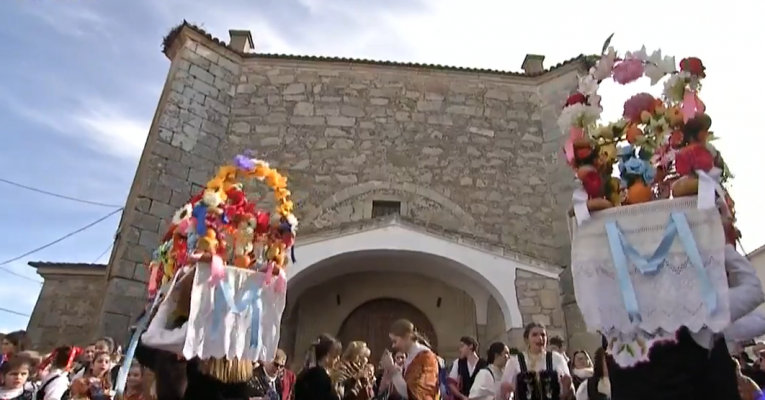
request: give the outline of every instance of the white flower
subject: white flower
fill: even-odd
[[[635,59],[643,61],[647,61],[648,57],[647,50],[645,46],[642,46],[641,49],[635,52],[628,52],[625,57],[627,59]]]
[[[193,208],[191,204],[187,204],[178,210],[177,210],[172,219],[172,224],[177,225],[184,221],[192,217]]]
[[[558,121],[561,131],[565,134],[569,131],[571,127],[581,127],[583,128],[592,125],[598,121],[602,112],[600,108],[589,105],[579,103],[567,107],[563,109],[559,118]]]
[[[667,56],[662,57],[662,53],[660,49],[653,52],[647,60],[647,64],[645,70],[645,75],[651,79],[651,85],[655,85],[665,76],[675,71],[675,57]]]
[[[609,47],[607,51],[596,64],[591,70],[591,74],[596,81],[603,80],[611,76],[612,71],[615,64],[617,55],[613,47]]]
[[[586,96],[590,96],[596,94],[598,90],[599,86],[597,81],[594,77],[590,75],[586,75],[579,80],[578,92]]]
[[[224,203],[221,191],[208,189],[203,192],[202,202],[209,207],[217,207]]]
[[[682,73],[677,73],[670,76],[664,84],[663,94],[662,92],[663,97],[671,103],[677,103],[683,100],[683,97],[685,93],[686,80]]]
[[[291,213],[286,216],[287,223],[288,222],[291,227],[293,233],[295,233],[297,229],[298,223],[298,219]]]

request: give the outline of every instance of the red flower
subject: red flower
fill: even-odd
[[[586,96],[582,94],[577,92],[569,96],[563,108],[577,104],[586,104],[587,100]]]
[[[682,176],[685,176],[696,170],[701,170],[707,172],[714,167],[714,158],[707,148],[702,145],[690,145],[680,150],[675,157],[675,168],[677,173]]]
[[[705,78],[705,67],[700,59],[695,57],[691,57],[680,60],[680,71],[687,72],[693,75],[701,78]]]
[[[268,233],[270,226],[270,214],[263,212],[256,212],[255,216],[256,222],[255,232],[259,234],[263,234]]]
[[[592,170],[586,173],[585,173],[581,180],[585,191],[590,199],[599,198],[603,197],[603,178],[596,170]]]

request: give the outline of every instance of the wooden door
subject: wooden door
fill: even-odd
[[[390,349],[391,343],[389,336],[390,327],[396,320],[404,318],[412,322],[420,333],[426,336],[434,350],[437,350],[437,338],[431,322],[423,312],[409,303],[395,299],[376,299],[363,304],[350,313],[341,326],[338,338],[344,345],[352,341],[359,340],[366,342],[371,350],[370,362],[377,367],[381,353],[386,349]]]

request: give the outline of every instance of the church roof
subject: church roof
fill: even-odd
[[[457,71],[521,77],[537,77],[571,64],[582,62],[588,69],[600,56],[587,56],[583,54],[560,63],[537,73],[530,73],[478,68],[452,66],[436,64],[375,60],[341,57],[299,55],[267,53],[249,53],[238,51],[223,41],[214,37],[203,29],[184,20],[181,24],[172,29],[163,40],[162,45],[163,54],[167,55],[169,50],[184,28],[188,28],[205,37],[212,42],[240,55],[244,58],[279,59],[297,61],[310,61],[339,62],[372,65],[451,71]]]

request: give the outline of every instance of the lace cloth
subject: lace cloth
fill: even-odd
[[[231,267],[226,267],[226,275],[220,284],[214,285],[210,283],[211,269],[209,264],[199,263],[196,268],[191,296],[189,320],[177,329],[166,329],[175,304],[174,295],[167,295],[142,338],[145,345],[182,354],[188,359],[198,357],[202,359],[213,358],[269,360],[274,358],[280,334],[280,322],[286,301],[286,292],[281,289],[276,278],[266,281],[266,274],[250,270]]]
[[[699,210],[694,196],[610,209],[595,213],[574,230],[572,244],[572,271],[577,302],[589,331],[600,331],[611,337],[620,337],[619,341],[632,341],[624,337],[639,333],[646,338],[665,340],[682,326],[687,326],[692,333],[706,327],[715,332],[721,332],[730,322],[727,280],[724,263],[724,234],[720,214],[716,208]],[[716,309],[710,310],[704,296],[704,286],[692,259],[679,239],[675,238],[655,274],[645,274],[637,269],[635,263],[628,259],[627,270],[636,297],[641,319],[631,319],[625,305],[623,290],[619,283],[606,229],[608,221],[615,221],[625,240],[644,258],[654,254],[665,233],[673,212],[683,214],[697,246],[710,287],[716,299]]]

